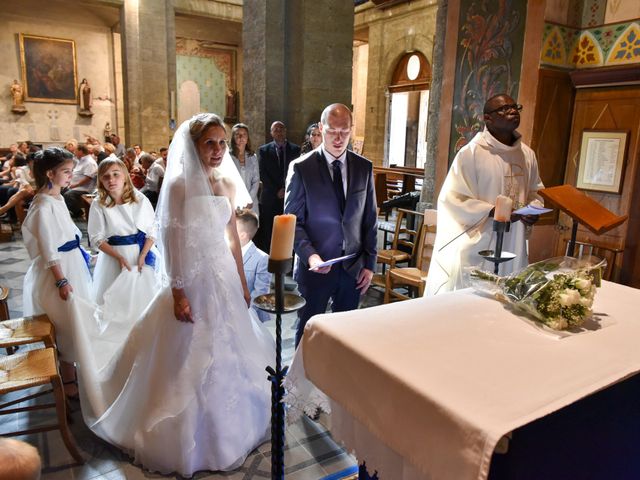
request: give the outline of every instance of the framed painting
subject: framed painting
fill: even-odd
[[[77,104],[77,72],[75,42],[70,40],[24,34],[20,33],[19,40],[21,67],[25,93],[25,101],[70,104]]]
[[[622,188],[622,179],[625,163],[628,132],[611,130],[583,130],[582,135],[576,188],[595,191],[614,193],[620,193]]]

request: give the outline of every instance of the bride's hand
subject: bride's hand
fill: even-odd
[[[179,296],[174,296],[174,315],[177,320],[183,322],[189,323],[193,323],[190,306],[188,299],[183,295]]]

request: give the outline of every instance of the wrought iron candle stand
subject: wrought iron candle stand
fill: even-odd
[[[496,232],[496,245],[495,250],[483,250],[478,252],[480,256],[494,263],[494,274],[498,275],[499,269],[499,265],[504,262],[513,260],[515,258],[515,254],[508,252],[502,252],[503,245],[504,233],[510,231],[510,221],[501,221],[493,220],[493,231]]]
[[[306,302],[301,296],[284,292],[284,276],[291,270],[292,258],[284,260],[275,260],[269,259],[268,271],[274,274],[275,278],[274,292],[256,297],[253,302],[259,309],[276,315],[276,362],[275,369],[267,365],[266,370],[269,374],[268,378],[271,383],[272,395],[271,443],[271,480],[284,480],[285,411],[283,401],[284,391],[283,382],[289,367],[282,368],[282,314],[296,311],[303,307]]]

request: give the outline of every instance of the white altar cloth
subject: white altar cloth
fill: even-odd
[[[339,406],[331,423],[334,436],[380,472],[382,480],[417,477],[458,480],[487,478],[494,446],[503,435],[640,371],[640,290],[604,281],[596,296],[594,312],[609,317],[605,328],[560,339],[541,333],[511,312],[502,303],[467,290],[355,311],[315,316],[307,325],[300,351],[307,377]],[[375,438],[405,462],[406,476],[386,476],[380,449],[372,450],[371,438]]]

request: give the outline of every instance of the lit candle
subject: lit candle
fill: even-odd
[[[296,216],[292,214],[285,214],[283,215],[278,215],[274,217],[273,228],[271,240],[270,255],[270,259],[275,260],[285,260],[291,258],[293,255],[293,248],[296,220]]]
[[[512,209],[513,202],[511,198],[502,195],[498,195],[495,206],[494,217],[495,220],[501,222],[506,222],[510,220]]]

